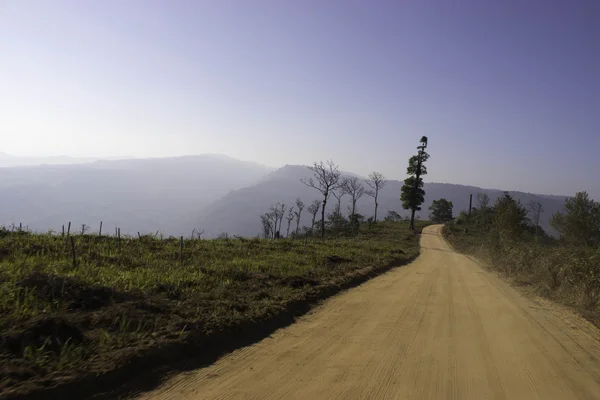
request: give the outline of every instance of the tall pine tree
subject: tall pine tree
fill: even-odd
[[[423,136],[420,140],[420,145],[417,147],[418,151],[417,155],[410,157],[407,170],[407,174],[411,176],[404,181],[404,184],[401,189],[401,197],[402,205],[405,210],[411,210],[410,229],[414,230],[415,212],[421,210],[421,205],[423,204],[425,192],[423,189],[424,184],[422,178],[427,172],[426,166],[424,164],[429,158],[429,154],[425,151],[427,147],[428,141],[427,137]]]

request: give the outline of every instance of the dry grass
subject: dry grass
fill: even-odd
[[[499,272],[514,284],[528,287],[538,295],[548,298],[556,302],[575,308],[597,325],[600,321],[600,248],[585,246],[561,245],[544,245],[527,238],[513,241],[500,241],[477,226],[467,225],[468,233],[463,232],[465,227],[448,224],[444,230],[445,237],[458,251],[474,256],[485,261],[488,266]]]

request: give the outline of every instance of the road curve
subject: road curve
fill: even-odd
[[[224,357],[209,367],[175,376],[155,391],[141,394],[138,398],[155,400],[180,399],[437,399],[600,399],[600,333],[592,325],[565,309],[546,302],[534,302],[523,297],[496,277],[466,257],[455,253],[443,239],[440,225],[426,228],[421,239],[422,254],[414,263],[392,271],[331,299],[289,327],[278,331],[269,338]]]

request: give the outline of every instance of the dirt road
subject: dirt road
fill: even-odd
[[[530,301],[466,257],[454,253],[440,236],[440,225],[425,229],[421,239],[422,255],[414,263],[394,270],[330,300],[293,325],[254,345],[235,352],[209,367],[175,377],[158,390],[141,395],[140,399],[164,400],[171,399],[455,399],[600,399],[600,335],[597,328],[569,312],[551,304]]]

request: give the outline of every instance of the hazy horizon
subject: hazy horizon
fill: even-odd
[[[267,1],[176,2],[4,1],[0,6],[0,127],[2,152],[17,156],[129,157],[166,157],[212,153],[277,168],[286,165],[309,165],[314,161],[332,159],[343,169],[363,176],[376,169],[391,179],[404,179],[407,160],[424,134],[430,138],[427,182],[443,182],[544,194],[569,195],[585,190],[598,200],[600,188],[595,172],[600,168],[600,45],[600,3],[592,1],[565,2],[507,1],[501,4],[475,1],[440,2],[350,1],[275,2]]]
[[[300,166],[307,167],[313,163],[301,164],[267,165],[250,160],[242,160],[225,154],[211,153],[203,154],[186,154],[178,156],[135,157],[123,156],[115,156],[99,157],[90,162],[88,158],[82,157],[76,157],[64,155],[56,156],[15,156],[13,157],[34,158],[66,158],[70,157],[83,160],[82,162],[70,164],[57,163],[45,164],[34,163],[21,165],[17,164],[13,167],[40,167],[56,165],[75,165],[88,164],[97,161],[141,160],[154,160],[178,158],[212,156],[218,157],[222,156],[230,159],[248,163],[252,163],[264,167],[271,168],[273,172],[288,166],[296,167]],[[535,192],[508,187],[495,187],[481,186],[472,184],[441,181],[431,181],[426,174],[424,182],[429,183],[454,184],[456,185],[477,187],[487,190],[512,191],[542,195],[546,195],[562,197],[570,197],[575,194],[559,193],[549,193]],[[386,180],[395,181],[403,181],[407,176],[402,176],[398,178],[385,175]],[[354,172],[339,166],[341,171],[347,173],[354,174]],[[368,174],[357,174],[361,179],[368,179]],[[14,156],[0,151],[0,155]],[[593,198],[593,192],[588,192]],[[310,177],[310,173],[307,173],[307,177]]]
[[[207,237],[215,237],[224,232],[245,236],[254,236],[260,228],[260,215],[277,202],[291,206],[299,197],[306,205],[321,198],[319,192],[301,183],[301,179],[312,175],[306,166],[291,165],[275,169],[214,154],[205,156],[124,160],[72,165],[0,168],[0,190],[1,194],[0,226],[25,226],[35,232],[60,231],[62,226],[72,222],[74,227],[89,226],[97,230],[101,221],[106,232],[113,232],[118,226],[124,234],[134,235],[138,232],[162,232],[167,235],[190,235],[193,230],[204,231]],[[467,209],[470,195],[481,192],[488,193],[492,202],[502,193],[498,190],[510,188],[476,188],[462,185],[425,182],[425,202],[417,216],[425,218],[432,200],[444,198],[454,203],[456,214]],[[402,181],[388,180],[378,199],[380,216],[392,210],[406,217],[399,198]],[[550,216],[563,207],[564,198],[544,196],[512,191],[512,195],[524,204],[534,201],[541,201],[545,211],[540,223],[547,230]],[[372,197],[364,196],[357,203],[358,211],[367,218],[373,214]],[[345,210],[350,202],[346,195],[341,205]],[[326,212],[330,212],[336,203],[329,201]],[[309,224],[309,217],[306,212],[302,224]],[[354,176],[351,171],[344,171],[345,176]]]

